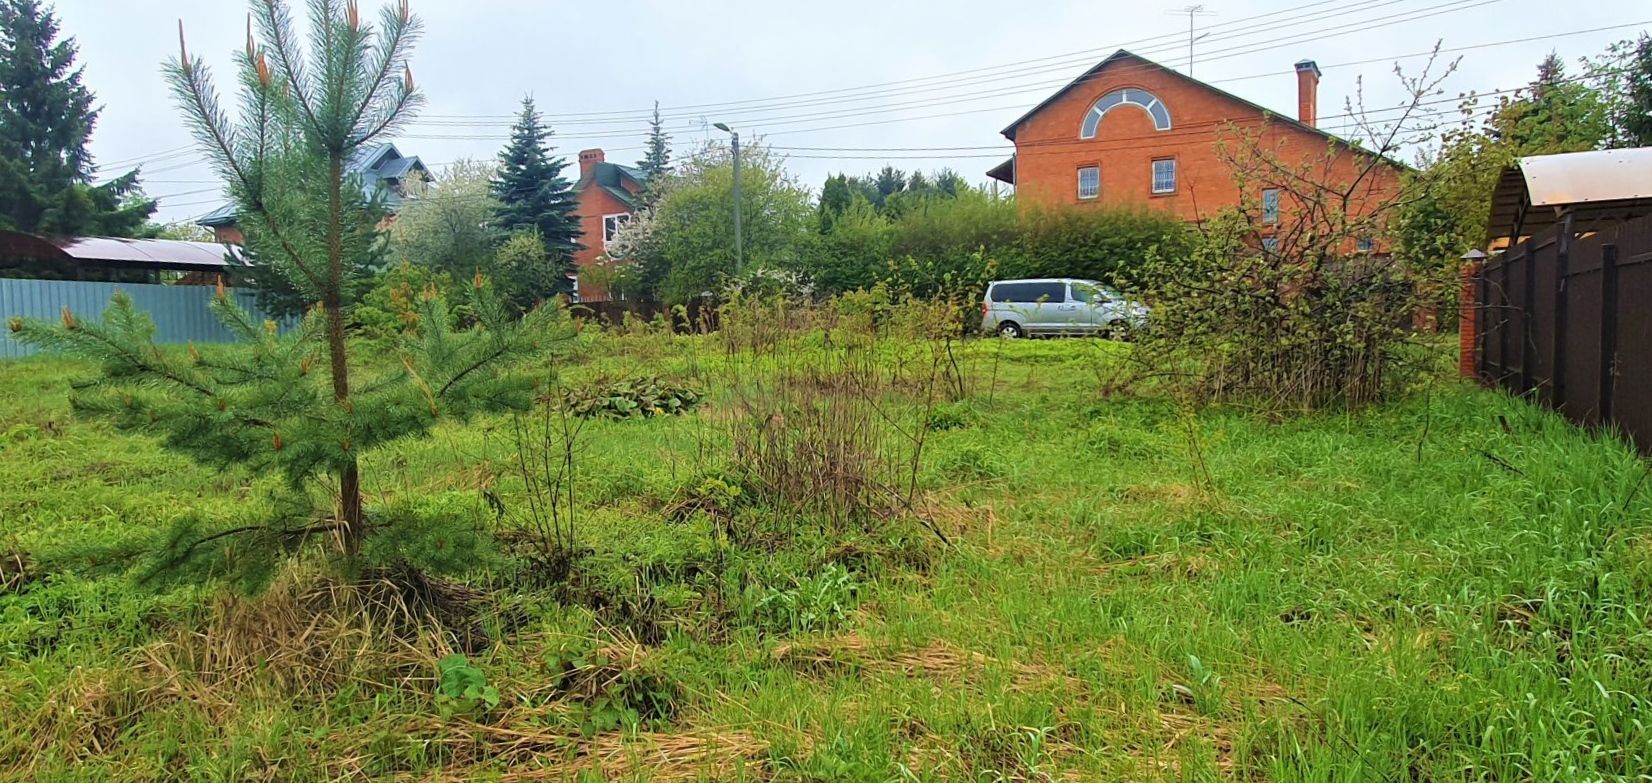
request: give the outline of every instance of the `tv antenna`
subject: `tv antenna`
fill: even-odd
[[[1203,4],[1188,5],[1183,8],[1166,12],[1175,15],[1187,14],[1189,29],[1188,36],[1188,53],[1187,74],[1191,77],[1193,73],[1194,51],[1194,43],[1210,34],[1206,32],[1195,36],[1195,18],[1201,16],[1214,16],[1215,12],[1206,11]]]

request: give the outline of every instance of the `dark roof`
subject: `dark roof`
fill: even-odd
[[[1013,155],[1004,161],[988,170],[986,173],[988,177],[1004,182],[1011,185],[1015,185],[1015,158]]]
[[[1175,76],[1197,86],[1238,103],[1270,118],[1346,146],[1350,149],[1368,154],[1376,154],[1334,134],[1279,113],[1258,104],[1125,50],[1120,49],[1091,68],[1029,110],[1000,132],[1013,142],[1017,127],[1071,90],[1083,85],[1108,66],[1122,60],[1132,60]],[[1388,162],[1398,167],[1407,168],[1402,162],[1378,155]]]
[[[237,208],[233,201],[222,205],[198,219],[196,223],[201,226],[212,227],[226,226],[236,224]]]
[[[106,263],[167,269],[220,269],[229,265],[228,254],[240,259],[240,251],[232,246],[213,243],[170,240],[94,237],[49,238],[18,232],[0,232],[0,257],[64,261],[83,263]]]
[[[608,186],[599,186],[627,206],[633,209],[637,208],[640,204],[636,196],[620,187]]]
[[[580,191],[593,184],[607,191],[633,209],[638,206],[637,197],[625,188],[627,181],[638,189],[646,184],[647,176],[641,169],[605,161],[594,164],[574,186],[575,191]]]

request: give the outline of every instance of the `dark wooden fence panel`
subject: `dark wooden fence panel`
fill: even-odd
[[[1480,315],[1481,323],[1480,333],[1482,345],[1481,376],[1489,381],[1502,384],[1505,378],[1508,362],[1505,348],[1508,331],[1507,325],[1509,305],[1505,283],[1510,262],[1507,257],[1515,253],[1511,250],[1500,264],[1487,264],[1482,273],[1482,288],[1485,294],[1482,298]]]
[[[1519,300],[1521,312],[1529,315],[1521,322],[1526,331],[1522,336],[1522,385],[1526,391],[1536,393],[1548,403],[1554,404],[1552,393],[1555,375],[1553,347],[1554,325],[1558,309],[1554,295],[1558,285],[1557,274],[1558,247],[1554,240],[1538,243],[1528,263],[1524,265],[1523,299]]]
[[[1562,354],[1562,365],[1565,379],[1562,402],[1566,413],[1578,421],[1590,425],[1599,425],[1600,364],[1602,276],[1600,258],[1601,249],[1596,235],[1577,242],[1569,255],[1569,269],[1565,281],[1566,318]]]
[[[1652,225],[1637,235],[1622,236],[1617,247],[1617,332],[1613,414],[1616,421],[1625,431],[1641,437],[1648,451],[1652,453]]]
[[[1642,218],[1578,238],[1565,236],[1569,223],[1513,247],[1498,260],[1485,266],[1472,283],[1479,292],[1477,373],[1482,380],[1545,403],[1578,422],[1590,425],[1615,424],[1634,440],[1643,452],[1652,453],[1652,218]]]

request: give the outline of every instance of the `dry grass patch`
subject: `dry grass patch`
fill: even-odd
[[[771,652],[775,660],[805,672],[826,673],[866,671],[954,682],[977,679],[992,669],[1004,670],[1012,676],[1017,687],[1025,688],[1042,687],[1053,683],[1076,691],[1085,687],[1082,681],[1052,666],[1005,661],[977,652],[962,650],[944,641],[935,640],[921,647],[903,648],[872,641],[852,633],[841,636],[782,644]]]

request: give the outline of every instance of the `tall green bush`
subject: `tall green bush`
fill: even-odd
[[[1181,220],[1167,212],[1143,208],[1101,208],[1070,206],[1026,207],[1020,216],[1018,236],[1013,252],[1002,257],[1003,273],[1019,277],[1078,277],[1127,284],[1139,281],[1144,264],[1151,258],[1182,258],[1191,250],[1192,233]]]
[[[984,283],[994,277],[1078,277],[1133,285],[1148,258],[1180,258],[1190,251],[1193,235],[1184,222],[1163,211],[1092,206],[1032,206],[992,198],[978,190],[965,190],[950,198],[926,198],[899,215],[883,212],[858,194],[845,209],[835,212],[829,227],[812,242],[802,267],[823,294],[865,289],[882,281],[912,294]]]

